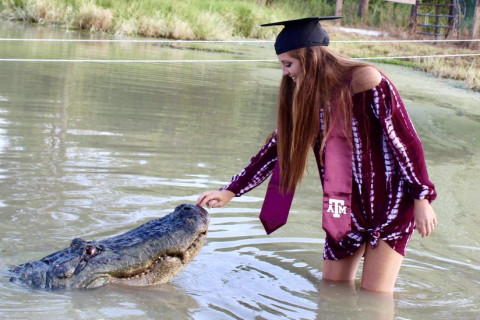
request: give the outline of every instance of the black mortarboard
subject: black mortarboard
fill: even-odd
[[[305,47],[318,46],[328,46],[329,42],[329,37],[326,31],[320,25],[319,21],[324,20],[329,20],[343,18],[340,16],[327,16],[323,17],[313,17],[263,24],[262,23],[261,27],[283,25],[284,27],[277,37],[275,43],[275,49],[277,55],[288,51]]]

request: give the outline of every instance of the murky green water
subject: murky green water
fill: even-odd
[[[149,220],[170,213],[177,204],[194,202],[201,191],[222,186],[245,165],[274,127],[276,96],[281,71],[277,63],[128,63],[0,62],[0,273],[0,318],[48,319],[255,319],[474,319],[480,317],[480,242],[477,229],[480,222],[478,188],[480,177],[480,94],[463,90],[454,82],[436,79],[406,68],[382,66],[400,90],[425,146],[431,178],[437,185],[440,197],[434,204],[440,225],[431,237],[422,240],[416,233],[412,240],[398,280],[394,299],[351,290],[340,285],[330,286],[321,282],[323,237],[320,214],[321,190],[314,164],[295,198],[289,223],[271,236],[266,236],[257,218],[265,190],[263,186],[223,208],[213,210],[207,243],[198,257],[168,284],[144,288],[125,288],[106,286],[98,289],[49,292],[33,290],[8,282],[7,271],[11,266],[41,257],[67,246],[74,237],[99,239],[123,232]],[[269,45],[218,45],[225,53],[189,50],[142,43],[88,43],[0,42],[0,58],[77,59],[276,59]],[[82,38],[91,36],[39,27],[33,28],[2,22],[0,26],[0,38]]]

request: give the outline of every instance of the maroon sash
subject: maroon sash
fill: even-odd
[[[322,227],[330,236],[338,242],[351,230],[351,204],[352,182],[352,150],[347,138],[343,133],[339,126],[335,125],[326,141],[325,168],[325,173],[323,189],[323,208]],[[278,161],[274,168],[268,187],[260,215],[260,219],[268,235],[285,224],[286,224],[294,193],[294,191],[288,192],[281,194],[280,189],[280,177]]]
[[[338,242],[351,230],[351,205],[352,183],[352,149],[347,138],[340,128],[337,121],[333,127],[326,141],[325,164],[325,174],[323,188],[323,208],[322,227],[330,236]]]
[[[286,192],[281,195],[280,188],[280,176],[278,160],[273,171],[272,176],[269,182],[265,198],[260,215],[260,219],[268,235],[271,233],[285,224],[286,224],[289,212],[293,198],[294,192]]]

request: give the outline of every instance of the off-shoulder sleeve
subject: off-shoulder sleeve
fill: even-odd
[[[254,157],[253,156],[247,166],[238,174],[233,176],[229,184],[220,190],[228,190],[232,192],[237,196],[244,194],[261,184],[265,180],[266,180],[273,170],[277,160],[277,136],[275,131],[266,143]]]
[[[422,144],[417,134],[401,98],[393,85],[385,76],[381,83],[373,89],[373,96],[374,100],[372,105],[374,113],[379,120],[381,124],[387,143],[392,150],[395,157],[399,165],[401,173],[407,184],[407,192],[413,199],[427,199],[431,202],[435,199],[437,194],[434,185],[429,178],[426,166],[424,152]]]

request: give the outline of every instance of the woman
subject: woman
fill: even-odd
[[[430,235],[438,222],[430,204],[436,197],[435,187],[428,178],[422,146],[399,95],[392,83],[374,66],[346,58],[328,49],[329,37],[318,21],[338,17],[319,17],[287,21],[265,25],[285,25],[275,41],[276,53],[282,66],[283,76],[279,94],[277,128],[260,151],[240,173],[232,178],[231,183],[219,191],[208,191],[201,194],[197,201],[198,206],[223,207],[235,196],[239,196],[258,186],[273,172],[260,217],[268,234],[285,223],[295,188],[300,182],[306,167],[309,148],[314,149],[324,192],[323,227],[327,233],[325,242],[323,279],[333,281],[354,281],[361,258],[364,257],[361,287],[367,290],[381,292],[393,292],[406,247],[414,228],[424,237]]]

